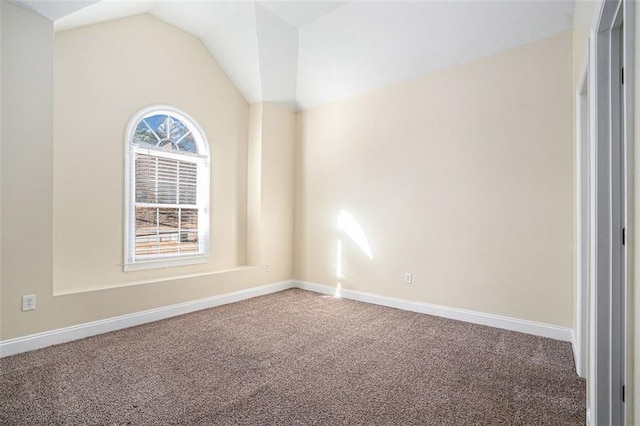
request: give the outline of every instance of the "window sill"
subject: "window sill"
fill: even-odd
[[[171,267],[184,266],[196,264],[200,264],[209,262],[209,256],[191,256],[187,257],[156,260],[142,261],[132,263],[124,263],[124,272],[143,270],[166,268]]]
[[[147,279],[133,281],[117,282],[112,283],[95,285],[90,287],[70,288],[56,288],[54,282],[54,287],[53,296],[65,296],[80,293],[85,293],[97,291],[116,290],[139,285],[143,285],[177,281],[202,277],[208,277],[229,274],[243,273],[249,271],[261,270],[262,267],[250,265],[244,265],[225,269],[185,274],[175,275],[171,275]]]

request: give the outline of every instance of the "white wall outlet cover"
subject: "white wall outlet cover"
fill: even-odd
[[[266,263],[266,267],[265,265],[266,272],[270,272],[271,270],[271,263]]]
[[[22,297],[22,311],[36,310],[36,296],[34,295],[25,295],[23,296]]]
[[[404,280],[406,284],[408,284],[412,283],[412,273],[405,273]]]

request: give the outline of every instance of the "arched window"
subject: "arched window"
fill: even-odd
[[[205,262],[208,256],[209,214],[209,148],[203,132],[196,122],[184,113],[168,106],[157,106],[142,110],[131,120],[127,133],[126,147],[125,254],[125,270],[145,269]]]

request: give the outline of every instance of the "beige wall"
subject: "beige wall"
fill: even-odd
[[[51,290],[52,262],[52,172],[53,146],[51,142],[53,93],[52,52],[53,35],[51,22],[6,2],[2,2],[2,22],[0,26],[2,33],[2,127],[1,182],[2,210],[1,222],[2,286],[2,340],[7,337],[6,331],[12,328],[14,322],[19,322],[17,335],[24,335],[34,324],[34,315],[11,319],[11,315],[20,309],[21,295],[33,293],[40,289],[42,283],[49,283],[48,294]]]
[[[571,55],[571,32],[565,33],[465,65],[299,113],[299,136],[295,278],[384,295],[570,327],[573,323],[573,175]],[[370,259],[335,226],[341,209],[350,212],[364,232],[374,257]],[[336,278],[338,240],[343,239],[343,279]],[[403,272],[413,272],[413,284],[403,284]]]
[[[262,224],[261,228],[262,250],[261,257],[264,262],[269,262],[288,274],[287,278],[293,278],[294,204],[295,160],[296,114],[273,104],[262,103],[262,153],[261,172],[263,189],[261,199],[261,210]],[[278,257],[272,257],[270,253],[275,253]]]
[[[131,282],[175,275],[229,269],[246,263],[247,142],[249,106],[198,38],[145,14],[56,33],[54,48],[54,251],[54,291],[59,292],[78,291],[126,284]],[[210,263],[176,268],[129,272],[123,272],[124,223],[124,136],[131,117],[142,108],[156,104],[168,104],[184,110],[201,125],[208,139],[212,155]]]
[[[223,179],[242,171],[241,161],[246,164],[249,108],[214,62],[197,57],[198,48],[183,32],[176,36],[184,38],[185,48],[211,77],[207,81],[199,73],[195,76],[203,79],[200,89],[214,97],[214,101],[205,99],[192,107],[177,92],[162,100],[141,97],[139,104],[117,103],[93,97],[98,93],[104,93],[100,87],[84,86],[79,98],[65,98],[95,111],[90,114],[92,121],[106,119],[95,114],[96,107],[125,120],[111,136],[114,140],[86,141],[69,134],[79,146],[53,137],[53,34],[51,22],[6,2],[2,2],[2,131],[1,176],[2,212],[1,331],[2,340],[166,305],[188,301],[292,278],[291,250],[292,230],[294,129],[295,114],[269,105],[260,110],[266,127],[260,130],[260,214],[258,227],[260,262],[270,261],[274,268],[267,274],[262,266],[231,271],[216,271],[215,260],[209,269],[198,272],[168,269],[159,278],[154,272],[117,282],[116,262],[121,263],[122,247],[115,244],[122,239],[122,155],[124,126],[136,109],[154,102],[174,103],[194,116],[204,128],[213,146],[213,155],[230,155],[229,165],[214,162],[213,185],[221,185]],[[79,272],[74,271],[68,257],[80,235],[53,232],[63,230],[77,214],[66,210],[88,208],[87,213],[109,221],[113,239],[103,234],[99,236],[118,254],[103,253],[107,261],[98,266],[88,248],[96,248],[85,242],[83,251],[75,261]],[[71,181],[89,171],[96,172],[88,179],[101,186],[116,207],[101,204],[108,214],[97,212],[94,206],[83,206],[84,194],[72,194],[78,183]],[[54,268],[60,283],[67,278],[60,271],[72,274],[68,279],[89,290],[95,285],[118,283],[116,287],[54,296]],[[238,190],[217,198],[227,208],[243,204],[238,199],[246,189],[237,188],[242,179],[237,175],[228,184]],[[94,157],[95,165],[89,170],[74,163],[78,146]],[[20,312],[21,295],[36,293],[38,306],[35,311]],[[100,276],[87,276],[85,261],[100,269]],[[231,213],[220,212],[216,216],[229,226]],[[129,19],[114,23],[114,28],[123,29]],[[196,90],[188,82],[185,97]],[[161,31],[165,24],[150,24],[155,30]],[[101,81],[117,91],[117,84]],[[104,51],[105,59],[116,53]],[[109,33],[109,37],[118,38],[118,34]],[[79,76],[77,83],[86,84]],[[83,36],[93,36],[88,30]],[[58,170],[62,166],[73,170]],[[237,254],[235,245],[229,248]],[[115,111],[120,107],[127,112]]]

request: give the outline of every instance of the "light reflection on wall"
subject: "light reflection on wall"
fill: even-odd
[[[337,225],[339,231],[342,231],[338,239],[336,253],[337,257],[336,266],[336,275],[338,279],[336,288],[335,297],[340,297],[341,288],[342,286],[340,280],[345,279],[344,272],[344,246],[343,239],[345,235],[354,242],[371,261],[373,258],[372,252],[364,232],[358,223],[352,215],[346,211],[342,210],[339,215]]]
[[[336,274],[338,279],[342,279],[344,278],[343,271],[343,243],[341,238],[339,238],[337,242],[337,261]]]
[[[351,214],[343,210],[339,213],[338,224],[338,229],[344,232],[372,261],[373,258],[372,253],[364,232],[355,219]]]

